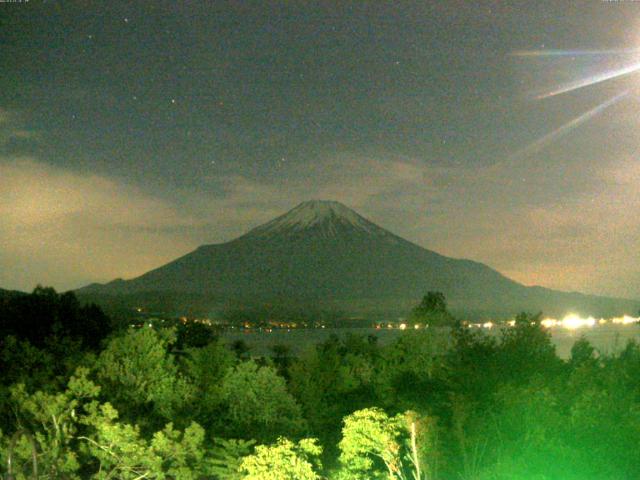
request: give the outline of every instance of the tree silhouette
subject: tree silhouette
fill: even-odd
[[[454,322],[454,317],[448,312],[445,295],[441,292],[435,291],[429,291],[423,298],[419,305],[414,308],[412,312],[412,318],[416,321],[423,322],[433,326],[450,325]]]

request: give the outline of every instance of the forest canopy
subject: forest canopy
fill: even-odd
[[[0,305],[2,337],[0,345],[0,475],[31,479],[34,457],[40,479],[227,479],[242,480],[383,479],[387,480],[454,479],[628,479],[640,477],[640,389],[637,380],[640,369],[640,345],[631,341],[618,355],[600,355],[584,338],[577,341],[568,360],[560,360],[538,315],[521,314],[517,323],[497,337],[455,326],[444,344],[436,329],[406,332],[390,345],[379,345],[373,337],[350,335],[332,337],[294,357],[284,349],[269,357],[253,357],[225,343],[212,332],[205,336],[180,333],[175,326],[143,325],[115,327],[99,307],[80,305],[72,294],[39,287],[31,294],[11,298]]]

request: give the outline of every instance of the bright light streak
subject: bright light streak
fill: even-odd
[[[571,330],[584,327],[593,327],[597,321],[592,317],[582,318],[574,314],[570,314],[563,318],[560,323],[563,327]]]
[[[624,315],[623,317],[618,317],[611,320],[613,324],[621,324],[625,325],[639,322],[640,318],[635,318],[628,315]]]
[[[566,93],[585,87],[600,83],[609,80],[634,73],[640,70],[640,62],[636,62],[624,67],[594,75],[571,82],[565,84],[556,89],[546,93],[540,94],[535,97],[537,99],[542,99]]]
[[[549,317],[544,318],[540,321],[540,325],[545,328],[563,328],[569,330],[573,330],[581,328],[590,328],[611,323],[621,325],[627,325],[640,323],[640,317],[634,317],[627,315],[619,317],[608,319],[601,318],[597,319],[591,316],[585,318],[571,312],[561,319],[557,319]],[[491,320],[484,323],[471,323],[467,324],[467,328],[481,328],[490,329],[498,325]],[[508,320],[504,324],[498,323],[500,325],[511,327],[517,326],[515,320]],[[537,324],[533,321],[532,325]]]
[[[619,101],[630,92],[627,90],[607,100],[586,112],[564,124],[555,130],[545,135],[512,155],[512,159],[520,158],[528,156],[541,150],[557,139],[563,136]]]
[[[640,53],[640,49],[607,49],[602,50],[523,50],[512,52],[510,56],[521,57],[566,57],[587,56],[610,55],[618,55],[635,54]]]
[[[549,328],[557,326],[559,324],[558,320],[550,318],[546,318],[540,321],[541,325],[546,328]]]
[[[609,321],[614,324],[627,325],[640,322],[640,317],[637,318],[626,315],[619,317],[613,318],[609,320],[602,318],[598,320],[591,316],[586,318],[582,318],[576,314],[569,314],[560,320],[551,318],[545,318],[540,322],[543,327],[548,328],[560,327],[571,330],[587,327],[593,327],[597,325],[606,325]]]

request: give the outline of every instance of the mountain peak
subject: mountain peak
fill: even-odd
[[[264,235],[282,233],[294,233],[317,228],[326,236],[335,236],[340,227],[345,227],[365,233],[378,234],[385,231],[364,218],[340,202],[328,200],[309,200],[301,203],[283,215],[250,231],[248,235]]]
[[[336,217],[351,218],[353,219],[360,216],[356,212],[339,202],[330,200],[310,200],[301,203],[286,214],[297,217],[300,219],[303,217],[308,218],[321,218]]]

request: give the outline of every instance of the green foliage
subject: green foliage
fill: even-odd
[[[214,445],[211,450],[210,470],[219,480],[239,480],[243,477],[240,471],[240,466],[246,456],[251,453],[255,440],[244,440],[232,439],[214,438]]]
[[[201,475],[211,473],[210,459],[204,444],[205,431],[197,423],[192,423],[182,432],[175,429],[171,423],[167,424],[164,429],[153,434],[150,440],[143,439],[137,427],[117,421],[118,414],[110,404],[99,405],[95,402],[86,409],[88,414],[81,422],[90,427],[88,435],[79,438],[83,441],[81,451],[86,455],[96,459],[100,468],[90,477],[97,480],[138,478],[148,479],[172,478],[186,480],[197,480]]]
[[[514,328],[503,328],[501,343],[499,349],[499,358],[502,374],[507,381],[525,383],[534,375],[543,375],[556,374],[561,368],[561,362],[555,352],[555,347],[551,341],[551,333],[540,326],[541,313],[533,315],[524,312],[516,316]]]
[[[278,375],[275,369],[270,366],[258,366],[254,361],[249,360],[229,369],[222,380],[221,389],[221,394],[226,413],[225,418],[227,422],[228,433],[234,436],[254,438],[260,441],[267,441],[275,439],[280,434],[294,436],[300,434],[305,428],[305,423],[299,406],[288,390],[284,379]]]
[[[441,362],[441,355],[448,347],[449,335],[437,329],[424,329],[420,330],[404,332],[395,342],[380,349],[381,357],[377,360],[374,381],[378,406],[391,407],[397,410],[408,410],[418,408],[431,398],[434,388],[434,375]]]
[[[453,331],[453,340],[451,349],[446,352],[444,356],[442,366],[436,373],[449,392],[460,397],[465,397],[466,401],[480,403],[490,401],[492,395],[496,388],[501,376],[499,368],[498,349],[498,344],[495,338],[467,328],[461,327]]]
[[[386,389],[379,381],[383,379],[379,374],[379,362],[382,358],[378,347],[371,339],[354,335],[347,335],[343,340],[333,337],[309,351],[291,365],[289,370],[291,391],[302,406],[303,413],[314,435],[318,437],[332,454],[340,437],[340,421],[335,421],[358,409],[374,405],[378,402],[377,393],[387,394]]]
[[[0,338],[10,335],[26,340],[37,347],[42,348],[54,337],[58,338],[65,337],[76,340],[83,348],[96,350],[101,342],[111,331],[111,322],[97,305],[80,305],[73,292],[58,294],[54,289],[37,286],[31,294],[11,296],[6,302],[0,302]]]
[[[442,456],[440,449],[440,429],[435,418],[427,416],[421,416],[411,410],[404,413],[404,425],[408,432],[408,437],[406,441],[404,459],[404,464],[409,466],[411,475],[407,478],[414,480],[424,480],[437,477]]]
[[[174,358],[169,352],[169,348],[176,338],[174,329],[166,329],[158,331],[150,328],[141,328],[127,331],[124,335],[112,339],[98,358],[96,367],[98,379],[108,400],[114,404],[118,410],[132,413],[126,417],[131,421],[139,421],[151,412],[154,426],[158,425],[158,419],[173,420],[193,395],[193,388],[179,371]]]
[[[176,321],[176,331],[177,337],[175,347],[180,350],[190,348],[202,348],[217,340],[217,334],[212,326],[197,322],[190,321],[188,322]]]
[[[423,298],[420,304],[415,308],[419,313],[423,313],[438,312],[443,313],[447,311],[447,306],[445,297],[442,292],[429,291]]]
[[[448,311],[445,297],[442,292],[430,291],[423,297],[420,303],[412,311],[411,317],[413,321],[425,323],[431,326],[452,326],[456,323],[454,317]]]
[[[570,364],[575,368],[587,364],[593,365],[596,361],[596,353],[594,348],[585,337],[580,337],[574,344],[571,349],[571,353]]]
[[[213,425],[222,414],[223,402],[222,381],[226,373],[235,364],[236,359],[232,352],[217,342],[213,342],[201,348],[189,348],[179,360],[180,368],[195,392],[190,397],[187,409],[191,417],[204,425]]]
[[[261,445],[255,448],[255,454],[245,457],[239,469],[242,475],[241,480],[319,480],[320,477],[317,472],[321,467],[319,459],[322,450],[315,439],[302,439],[297,444],[285,438],[279,438],[275,444],[269,445]]]
[[[54,363],[54,356],[47,350],[36,348],[32,344],[25,340],[21,340],[11,335],[4,338],[0,344],[0,364],[2,384],[7,385],[20,382],[30,387],[37,387],[49,383],[55,375]]]
[[[139,427],[118,421],[118,412],[108,403],[100,403],[96,400],[101,389],[88,379],[86,369],[79,369],[63,393],[51,394],[39,391],[29,395],[22,384],[12,388],[12,405],[18,417],[18,423],[24,430],[33,434],[37,447],[38,455],[37,460],[39,472],[47,478],[63,478],[72,479],[89,478],[98,480],[115,479],[169,479],[194,480],[212,472],[211,458],[204,442],[205,432],[198,424],[192,423],[183,431],[178,431],[170,423],[147,439],[142,436]],[[17,446],[14,452],[15,464],[23,464],[29,460],[31,452],[26,437]],[[2,445],[2,456],[6,458],[9,446],[5,438]]]
[[[435,423],[431,418],[426,417],[422,418],[414,412],[409,411],[391,417],[379,408],[369,408],[354,412],[345,418],[342,433],[343,437],[339,444],[341,469],[334,474],[335,479],[354,479],[423,480],[437,470],[437,439]]]
[[[69,381],[67,389],[61,393],[46,393],[40,390],[30,395],[23,384],[17,384],[11,388],[11,404],[17,417],[18,426],[31,433],[39,447],[38,463],[40,471],[55,479],[61,477],[78,478],[76,474],[80,468],[76,447],[79,428],[78,419],[78,411],[85,402],[95,398],[101,389],[87,379],[88,370],[80,368]],[[22,457],[26,462],[30,455],[30,447],[25,437],[16,452],[18,458]]]
[[[636,447],[640,439],[640,344],[631,341],[618,355],[601,355],[583,338],[575,343],[568,361],[558,359],[548,331],[540,327],[540,315],[519,314],[514,327],[502,330],[500,337],[458,327],[440,338],[435,330],[405,332],[389,345],[379,346],[373,337],[347,335],[341,339],[333,337],[295,359],[286,349],[274,348],[275,359],[242,360],[223,344],[196,337],[177,349],[175,329],[128,329],[101,345],[102,351],[87,350],[78,337],[56,330],[37,346],[20,336],[5,336],[0,342],[0,475],[11,453],[16,479],[28,479],[34,438],[40,479],[165,480],[320,479],[448,480],[454,478],[481,480],[527,479],[598,480],[640,478],[640,455]],[[32,308],[60,308],[56,292],[41,289]],[[320,439],[295,441],[305,435]]]
[[[339,444],[340,452],[340,461],[348,474],[349,478],[362,479],[387,478],[391,480],[402,478],[402,454],[401,450],[403,443],[404,423],[401,416],[390,417],[382,410],[378,408],[370,408],[357,411],[345,418],[342,433],[343,437]],[[385,473],[380,472],[380,463],[384,467]]]

